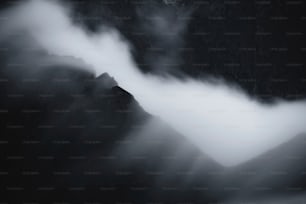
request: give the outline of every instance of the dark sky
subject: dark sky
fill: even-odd
[[[164,74],[156,66],[152,67],[147,61],[148,55],[159,56],[174,56],[180,59],[178,63],[165,64],[165,71],[178,76],[189,75],[193,77],[221,76],[232,82],[237,83],[250,93],[266,101],[270,101],[274,96],[292,100],[305,97],[306,89],[305,83],[306,79],[305,62],[306,48],[305,27],[306,23],[305,2],[301,1],[257,1],[253,0],[243,1],[226,1],[222,0],[208,1],[176,1],[176,4],[166,4],[162,1],[132,1],[128,0],[120,1],[114,0],[110,1],[96,1],[88,2],[75,0],[77,21],[82,22],[93,32],[101,22],[117,27],[135,48],[134,56],[141,69],[146,72],[154,72],[158,74]],[[183,42],[174,47],[168,43],[157,42],[156,36],[140,27],[151,17],[152,12],[160,13],[164,11],[170,13],[171,23],[176,24],[185,22],[188,26],[181,36]],[[186,18],[182,18],[182,12],[193,11]],[[138,14],[140,9],[148,11]]]
[[[173,3],[166,4],[161,0],[96,0],[90,1],[66,0],[74,5],[75,11],[74,15],[76,22],[83,24],[90,30],[94,32],[101,24],[116,27],[131,42],[135,59],[143,71],[164,74],[163,71],[181,77],[186,74],[194,77],[221,76],[231,82],[240,84],[247,92],[269,102],[274,96],[290,100],[305,98],[306,92],[306,73],[305,69],[306,43],[305,29],[306,25],[305,2],[301,0],[278,0],[274,1],[264,0],[250,0],[246,1],[232,0],[195,1],[189,0],[178,0]],[[142,28],[146,23],[153,13],[161,14],[161,10],[169,13],[173,25],[184,22],[187,28],[180,35],[182,42],[176,46],[169,46],[169,43],[157,42],[156,36]],[[155,57],[167,56],[179,58],[179,62],[164,64],[165,69],[161,69],[149,62],[150,56],[157,60]],[[14,4],[19,1],[3,1],[2,8]],[[186,18],[182,18],[184,11],[193,11]]]

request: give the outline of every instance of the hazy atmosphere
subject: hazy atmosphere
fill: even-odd
[[[211,78],[204,80],[193,80],[190,76],[180,80],[168,75],[163,77],[151,74],[142,74],[134,63],[131,53],[131,44],[115,29],[101,25],[100,31],[96,33],[89,33],[80,26],[73,23],[70,16],[73,11],[69,6],[58,2],[33,0],[24,2],[1,15],[9,17],[9,24],[2,25],[2,40],[9,37],[14,39],[14,35],[22,34],[26,44],[30,42],[30,46],[45,52],[47,56],[72,57],[85,63],[89,70],[93,70],[97,77],[104,72],[109,73],[122,87],[131,93],[146,111],[160,118],[184,135],[217,161],[226,166],[238,164],[256,156],[306,131],[305,120],[306,122],[306,102],[286,102],[278,99],[271,105],[262,104],[249,96],[237,85],[228,83],[221,78]],[[159,31],[167,25],[167,17],[157,16],[156,25],[148,26],[149,32],[156,32],[158,37]],[[160,69],[158,62],[153,56],[151,61],[157,61],[151,66],[157,66],[156,69]],[[176,27],[174,32],[181,32],[184,25]],[[169,60],[177,60],[171,56]],[[174,47],[178,40],[173,41]],[[165,55],[162,60],[167,60]],[[13,39],[13,43],[17,40]]]

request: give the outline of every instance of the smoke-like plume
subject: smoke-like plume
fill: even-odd
[[[101,27],[101,31],[94,34],[88,33],[81,27],[72,23],[70,16],[70,9],[58,2],[42,0],[34,0],[24,2],[2,13],[2,16],[7,16],[7,21],[1,24],[1,40],[12,38],[12,34],[20,34],[37,47],[51,55],[79,58],[92,67],[97,75],[107,72],[115,78],[121,87],[132,93],[145,110],[161,118],[192,141],[206,153],[224,165],[234,165],[240,163],[284,142],[302,132],[306,132],[306,101],[290,102],[279,101],[273,105],[264,105],[249,97],[244,92],[219,81],[214,82],[204,81],[199,81],[188,78],[182,81],[170,77],[162,78],[152,75],[144,75],[137,68],[132,58],[128,44],[117,31],[109,28]]]
[[[170,2],[159,3],[155,1],[147,1],[149,2],[137,8],[137,14],[139,21],[138,30],[143,31],[147,37],[150,43],[149,47],[144,55],[144,61],[147,66],[149,66],[151,72],[160,74],[169,73],[174,73],[176,74],[183,63],[183,58],[181,55],[185,48],[184,37],[187,31],[191,15],[193,11],[193,7],[188,7],[176,6],[175,2]]]

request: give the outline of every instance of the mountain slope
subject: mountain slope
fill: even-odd
[[[89,72],[65,66],[55,66],[42,69],[29,75],[16,74],[12,75],[1,68],[1,99],[0,103],[1,155],[1,179],[0,190],[2,195],[1,202],[41,202],[45,203],[60,202],[82,203],[89,202],[132,202],[136,203],[153,202],[175,202],[190,201],[199,202],[216,200],[218,192],[202,189],[213,185],[213,176],[202,176],[199,180],[198,175],[210,174],[216,171],[223,171],[222,167],[205,155],[181,136],[162,122],[146,113],[137,103],[131,95],[118,86],[114,80],[106,74],[96,78]]]
[[[281,145],[251,160],[240,165],[227,170],[227,172],[221,180],[223,180],[225,186],[231,186],[237,189],[239,189],[232,194],[236,194],[238,198],[244,197],[245,198],[259,198],[291,195],[299,195],[305,193],[306,183],[306,134],[301,134]]]

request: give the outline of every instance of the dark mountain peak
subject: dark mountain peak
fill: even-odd
[[[133,97],[131,94],[119,86],[114,86],[113,88],[112,86],[112,91],[115,95],[119,95],[129,99],[132,99]]]
[[[117,111],[124,111],[124,112],[128,111],[132,111],[131,109],[135,108],[139,110],[141,112],[145,112],[131,94],[122,88],[118,86],[115,86],[111,88],[111,94],[114,100],[113,99],[112,103],[117,109]]]
[[[99,88],[111,88],[118,85],[118,84],[113,77],[111,77],[108,73],[104,73],[102,74],[96,78],[96,86]]]

